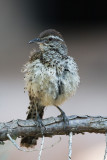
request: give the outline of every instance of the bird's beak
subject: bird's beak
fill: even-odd
[[[39,38],[35,38],[35,39],[29,41],[29,44],[37,42],[35,43],[39,43],[43,41]]]

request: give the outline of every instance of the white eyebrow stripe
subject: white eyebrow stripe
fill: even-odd
[[[61,37],[51,35],[47,37],[51,38],[56,39],[63,41],[63,39],[59,38]]]

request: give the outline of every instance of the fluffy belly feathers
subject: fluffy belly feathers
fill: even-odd
[[[33,97],[38,100],[39,104],[43,106],[54,105],[59,105],[63,103],[66,99],[75,94],[76,89],[78,85],[77,80],[76,82],[76,77],[77,75],[68,71],[69,72],[64,72],[62,71],[58,76],[56,72],[57,72],[55,67],[49,67],[45,66],[39,62],[36,62],[36,64],[28,64],[26,65],[26,69],[23,71],[27,71],[25,75],[26,87],[26,88]],[[59,91],[59,87],[61,87],[62,92],[60,94]]]

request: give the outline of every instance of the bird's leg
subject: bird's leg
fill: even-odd
[[[64,111],[58,106],[56,106],[61,113],[61,115],[66,126],[67,125],[69,124],[69,120]]]
[[[41,117],[40,117],[36,106],[36,119],[38,123],[38,125],[41,129],[42,134],[43,132],[43,128],[46,129],[46,128],[42,121]]]

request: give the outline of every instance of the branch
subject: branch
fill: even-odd
[[[47,137],[51,137],[55,135],[67,135],[71,132],[74,134],[78,133],[76,134],[87,132],[92,133],[92,132],[96,133],[100,133],[105,134],[107,131],[107,117],[96,116],[87,116],[89,115],[83,116],[79,116],[73,115],[68,117],[69,121],[69,125],[68,123],[65,130],[65,128],[64,123],[61,117],[55,117],[57,118],[52,117],[43,120],[44,125],[46,126],[46,131],[44,128],[44,136]],[[17,119],[19,120],[15,120],[5,123],[0,123],[0,141],[2,142],[8,140],[7,134],[8,134],[13,138],[15,138],[23,136],[33,136],[38,137],[38,138],[43,136],[40,128],[37,121],[31,120],[23,120]]]

